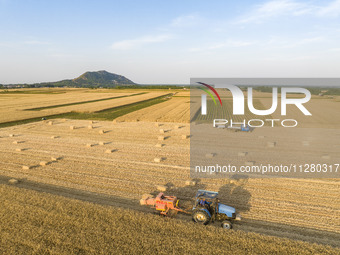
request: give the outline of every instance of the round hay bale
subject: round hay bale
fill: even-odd
[[[49,120],[48,125],[53,125],[53,123],[54,122],[50,121]]]
[[[179,129],[180,127],[181,126],[177,125],[176,124],[175,129]]]
[[[25,165],[23,166],[22,167],[23,170],[28,170],[32,168],[32,166]]]
[[[9,134],[9,137],[14,137],[14,134]]]
[[[18,144],[20,142],[16,141],[13,141],[13,144]]]
[[[103,130],[99,130],[99,134],[104,134],[106,132]]]
[[[185,140],[183,139],[187,139],[191,136],[187,135],[182,135],[182,139]]]
[[[165,192],[167,189],[167,187],[163,185],[157,185],[156,187],[158,191]]]
[[[88,129],[93,129],[93,127],[94,126],[90,125],[89,124]]]
[[[70,126],[70,130],[74,130],[76,128],[74,126]]]
[[[92,119],[90,122],[89,120],[89,124],[93,124],[93,123]]]
[[[115,151],[116,150],[108,149],[104,152],[107,153],[111,153]]]
[[[164,129],[161,129],[159,130],[161,134],[164,134],[165,133]]]
[[[51,136],[51,139],[56,139],[58,137],[56,136]]]
[[[159,123],[155,123],[155,126],[158,127],[161,125]]]
[[[324,155],[323,154],[322,159],[330,159],[331,158],[330,155]]]
[[[238,156],[243,157],[247,155],[247,152],[238,152]]]
[[[86,144],[86,147],[90,148],[91,147],[94,145],[90,144]]]
[[[16,179],[11,179],[7,182],[10,184],[14,185],[19,183],[20,182]]]
[[[165,137],[163,136],[158,136],[158,140],[161,141],[165,140]]]
[[[261,139],[265,138],[266,137],[262,135],[260,136],[257,137]]]
[[[15,150],[18,152],[22,152],[24,150],[21,148],[16,148]]]
[[[156,144],[156,147],[160,148],[164,146],[164,144]]]
[[[105,142],[101,141],[100,140],[99,145],[105,145]]]

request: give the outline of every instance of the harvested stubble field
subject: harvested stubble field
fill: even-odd
[[[157,185],[169,186],[167,193],[179,196],[183,200],[190,200],[199,188],[219,191],[221,201],[236,208],[244,217],[243,221],[235,225],[235,230],[240,230],[325,244],[339,247],[340,229],[340,182],[336,180],[280,179],[243,179],[239,180],[213,179],[201,179],[196,186],[185,186],[185,182],[190,179],[189,172],[189,144],[191,138],[182,139],[182,135],[187,135],[190,131],[189,124],[177,123],[128,122],[118,122],[96,121],[92,123],[93,129],[88,130],[89,121],[69,120],[63,121],[56,119],[51,126],[44,121],[1,129],[0,148],[0,171],[2,175],[65,187],[108,195],[125,199],[125,205],[134,210],[142,210],[138,203],[142,194],[149,193],[155,194]],[[164,140],[159,142],[160,129],[164,130]],[[31,169],[23,170],[23,165],[35,166]],[[50,163],[45,166],[38,165],[42,160]],[[154,158],[162,158],[161,163],[154,162]],[[259,160],[268,155],[259,153]],[[52,163],[51,156],[60,158]],[[13,144],[14,140],[24,141],[19,144]],[[24,148],[21,152],[15,151],[17,147]],[[75,130],[70,130],[70,126],[74,126]],[[104,153],[110,149],[113,153]],[[186,219],[190,216],[179,216]],[[104,131],[101,135],[100,130]]]
[[[97,205],[52,195],[30,191],[22,192],[22,189],[0,185],[0,202],[1,228],[0,253],[5,254],[138,254],[226,254],[339,254],[340,250],[329,246],[318,245],[282,238],[272,237],[240,231],[231,231],[227,234],[221,229],[210,226],[198,226],[184,221],[162,218],[155,215],[141,213],[130,210]]]
[[[119,118],[116,123],[108,121],[69,120],[54,119],[0,129],[0,174],[20,179],[24,184],[26,180],[67,188],[67,194],[76,197],[73,189],[89,192],[94,195],[87,201],[116,206],[110,209],[35,193],[21,193],[17,190],[1,189],[9,197],[1,196],[6,212],[14,217],[13,210],[22,212],[17,221],[25,230],[36,229],[41,235],[36,239],[22,231],[9,234],[14,229],[21,229],[14,223],[8,223],[1,233],[0,247],[13,253],[48,249],[52,252],[69,254],[83,251],[88,252],[100,251],[104,254],[120,245],[122,253],[132,253],[131,247],[139,246],[132,241],[143,242],[144,249],[156,249],[153,244],[151,248],[146,240],[156,238],[162,245],[168,242],[175,243],[168,252],[183,252],[192,249],[193,253],[206,253],[199,245],[211,245],[211,240],[218,240],[217,247],[208,250],[215,252],[229,250],[237,253],[283,253],[292,254],[315,253],[336,254],[340,251],[324,246],[319,246],[237,231],[251,232],[340,247],[340,182],[336,179],[199,179],[197,186],[186,186],[185,182],[190,179],[190,139],[190,125],[186,122],[189,108],[187,92],[180,92],[170,99],[155,106],[151,106]],[[169,220],[149,215],[150,210],[140,206],[138,202],[143,193],[157,194],[156,185],[168,186],[167,193],[177,195],[183,201],[188,202],[199,188],[219,191],[221,201],[236,208],[243,215],[243,221],[234,225],[235,230],[227,234],[214,227],[199,227],[190,222],[190,216],[178,215],[178,220]],[[238,153],[243,152],[242,161],[255,161],[281,160],[281,154],[298,160],[303,152],[310,158],[319,158],[329,151],[323,140],[322,147],[316,135],[318,129],[299,129],[289,140],[284,136],[279,139],[269,128],[255,130],[251,139],[248,134],[226,133],[233,147],[225,157],[239,159]],[[58,94],[39,95],[27,102],[16,94],[1,96],[1,111],[0,122],[31,117],[27,114],[65,109],[69,110],[104,109],[117,106],[122,102],[138,100],[168,94],[169,90],[138,95],[141,91],[124,91],[123,95],[134,96],[91,103],[57,107],[38,111],[24,111],[24,109],[65,104],[65,100],[57,100]],[[93,93],[86,90],[67,90],[60,98],[66,95],[73,98],[68,103],[109,98],[122,95],[111,90],[104,90],[100,93]],[[321,131],[332,145],[333,152],[327,154],[330,161],[338,160],[340,147],[333,138],[339,136],[338,128]],[[137,211],[148,212],[148,216],[130,211],[124,211],[125,219],[116,207],[123,207]],[[267,142],[277,142],[274,156],[269,148],[263,149]],[[158,232],[161,224],[167,224],[161,239],[151,234]],[[50,223],[45,211],[52,210],[53,219]],[[121,226],[126,226],[123,240],[119,235]],[[57,194],[54,187],[39,190]],[[202,239],[201,230],[208,235],[209,243]],[[116,235],[117,245],[110,238]],[[11,105],[7,113],[5,102]],[[46,201],[45,205],[39,204],[39,199]],[[103,222],[96,225],[94,218]],[[75,237],[66,241],[65,236]],[[84,222],[88,228],[81,228]],[[111,199],[103,199],[104,194]],[[298,145],[291,149],[298,140]],[[194,236],[193,241],[187,237]]]
[[[52,93],[54,92],[58,92],[58,89],[51,90],[46,89],[46,94],[28,94],[24,93],[14,94],[0,94],[0,123],[22,120],[32,118],[44,117],[50,115],[72,112],[92,112],[104,110],[106,109],[139,102],[169,94],[169,91],[145,91],[141,90],[127,91],[116,90],[112,89],[108,90],[98,90],[81,89],[77,90],[73,89],[63,90],[63,93]]]
[[[170,122],[176,122],[189,123],[190,119],[190,98],[185,96],[181,97],[176,97],[176,96],[171,99],[163,103],[159,104],[143,109],[133,112],[123,116],[119,117],[118,120],[125,121],[137,121],[135,120],[144,121]]]

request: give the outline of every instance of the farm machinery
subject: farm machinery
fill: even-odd
[[[191,209],[187,210],[179,207],[179,199],[174,196],[166,196],[161,191],[156,197],[148,196],[145,197],[140,200],[140,205],[147,205],[152,207],[159,211],[160,215],[168,216],[173,217],[179,212],[192,215],[192,220],[196,223],[200,224],[207,225],[216,221],[222,222],[221,226],[226,229],[231,229],[233,221],[241,220],[241,216],[237,214],[235,208],[225,205],[219,202],[218,196],[218,192],[209,191],[203,190],[198,190],[196,195],[194,199],[194,203]]]

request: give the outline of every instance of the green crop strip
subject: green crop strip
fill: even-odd
[[[50,119],[55,118],[62,118],[77,119],[88,120],[86,119],[95,120],[108,120],[112,121],[114,119],[129,113],[151,106],[157,104],[158,104],[166,101],[170,99],[168,97],[172,94],[162,95],[162,96],[150,99],[129,104],[121,106],[111,108],[91,113],[71,112],[59,114],[49,115],[43,116]],[[22,120],[0,123],[0,128],[30,123],[35,122],[42,120],[42,117],[37,117],[35,118],[31,118]]]

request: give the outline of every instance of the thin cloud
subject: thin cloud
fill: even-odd
[[[164,34],[162,35],[158,35],[146,36],[134,39],[128,40],[124,40],[116,42],[111,45],[111,48],[115,50],[126,50],[135,49],[140,47],[144,45],[157,43],[161,43],[167,41],[172,38],[172,36],[168,34]]]
[[[318,12],[317,13],[318,16],[327,16],[336,17],[340,15],[340,0],[337,0],[330,3],[330,4],[324,7],[319,8]]]
[[[23,42],[24,44],[31,45],[46,45],[50,44],[49,42],[36,40],[31,40]]]
[[[249,41],[243,41],[231,40],[227,40],[229,41],[218,43],[216,43],[206,47],[197,47],[191,48],[188,50],[192,52],[205,51],[209,51],[218,49],[223,48],[227,48],[244,47],[252,45],[253,45],[257,42]]]
[[[197,16],[195,15],[185,15],[177,17],[175,19],[174,18],[170,24],[171,27],[189,27],[195,25],[197,22]]]
[[[248,14],[238,18],[234,23],[242,24],[251,23],[262,23],[269,19],[281,16],[295,16],[310,15],[318,17],[335,17],[340,16],[340,0],[336,0],[322,6],[320,5],[314,5],[310,3],[306,3],[290,0],[272,0],[274,1],[269,1],[257,6]]]
[[[270,18],[279,16],[284,15],[291,15],[298,16],[306,13],[310,13],[314,7],[312,7],[306,4],[293,1],[289,0],[273,0],[275,1],[270,1],[258,6],[250,13],[245,16],[238,19],[235,23],[261,23]]]

